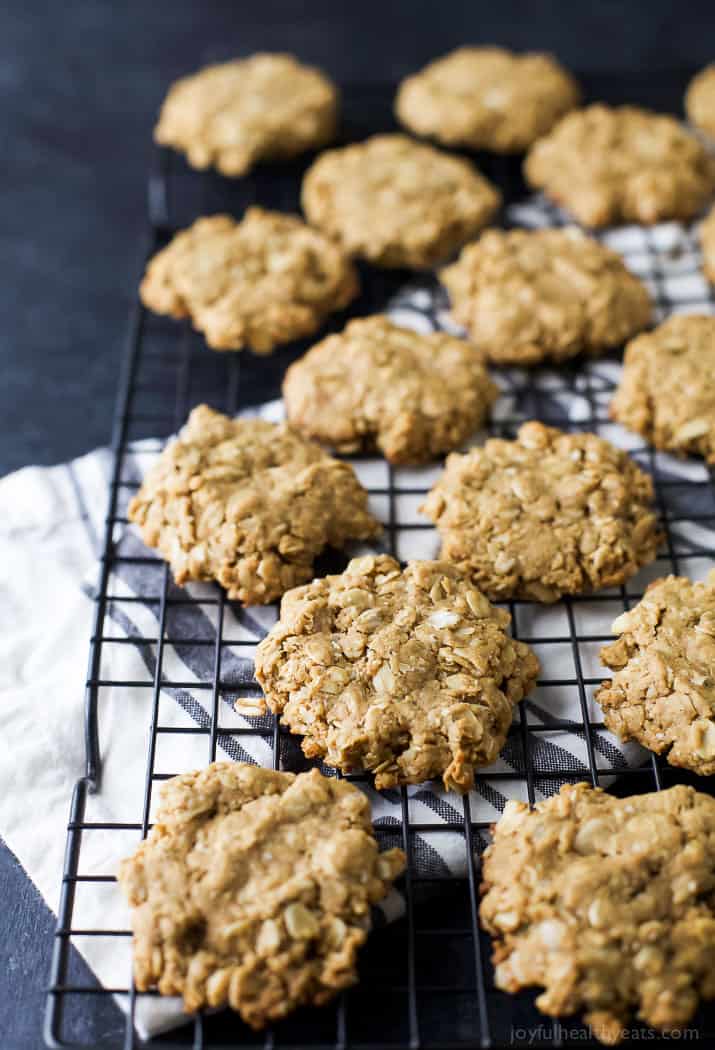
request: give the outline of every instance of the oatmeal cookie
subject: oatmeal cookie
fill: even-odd
[[[671,576],[651,583],[640,603],[617,618],[612,627],[619,640],[601,649],[601,660],[614,674],[613,679],[604,682],[594,697],[603,708],[606,725],[623,740],[635,739],[656,753],[665,753],[669,762],[703,775],[715,775],[715,569],[706,583],[695,583],[686,578]]]
[[[317,580],[284,596],[279,622],[256,649],[256,677],[264,689],[268,705],[294,733],[302,734],[304,752],[346,772],[366,770],[374,772],[377,789],[442,777],[445,788],[465,792],[473,786],[475,768],[494,762],[506,738],[515,704],[533,687],[540,667],[529,647],[505,634],[510,615],[492,606],[452,565],[415,560],[402,572],[398,562],[385,554],[354,559],[343,574]]]
[[[537,53],[518,54],[499,47],[462,47],[431,63],[418,73],[405,79],[399,87],[394,110],[402,124],[417,134],[432,137],[446,145],[492,150],[501,153],[512,153],[525,150],[538,138],[548,132],[559,118],[579,103],[579,87],[573,77],[550,55]]]
[[[703,270],[706,277],[711,284],[715,285],[715,207],[711,208],[706,217],[700,226],[699,233],[700,243],[703,261]]]
[[[535,143],[526,158],[525,173],[528,182],[548,195],[573,214],[585,226],[599,227],[622,222],[650,224],[665,220],[693,218],[707,202],[715,187],[715,163],[700,142],[673,118],[630,106],[613,107],[597,104],[566,115],[548,135]]]
[[[442,539],[441,557],[453,563],[493,600],[520,597],[549,603],[566,594],[577,594],[619,585],[655,558],[660,539],[656,516],[652,509],[653,482],[624,452],[592,433],[566,433],[533,421],[521,425],[516,440],[493,439],[463,455],[453,453],[447,458],[446,469],[428,496],[422,511],[435,523]]]
[[[688,118],[692,124],[710,137],[715,138],[715,64],[711,64],[696,75],[691,81],[686,92],[685,107]]]
[[[486,231],[478,241],[465,247],[456,263],[441,271],[440,279],[449,292],[454,319],[465,326],[473,343],[494,363],[527,365],[549,360],[559,362],[582,352],[594,355],[619,346],[650,323],[652,312],[650,297],[644,285],[628,271],[620,256],[574,227],[563,229]]]
[[[253,418],[231,419],[203,405],[194,409],[179,436],[168,444],[129,506],[129,520],[139,525],[144,543],[157,549],[169,563],[179,586],[190,580],[216,581],[227,590],[228,597],[251,605],[274,601],[286,590],[311,578],[313,559],[327,546],[341,547],[348,539],[367,539],[379,533],[381,526],[367,510],[368,496],[348,464],[335,459],[285,426]]]
[[[626,346],[622,376],[610,409],[611,416],[630,430],[640,433],[657,448],[677,453],[703,456],[709,463],[715,463],[715,317],[706,315],[674,315],[651,332],[639,336]]]
[[[307,150],[325,145],[335,136],[338,114],[338,93],[334,84],[318,69],[304,65],[288,54],[259,53],[247,58],[209,66],[174,83],[164,101],[154,135],[156,143],[185,152],[189,165],[199,169],[214,167],[227,176],[242,176],[261,160],[291,158]]]
[[[421,463],[437,457],[459,446],[484,420],[499,391],[485,369],[482,355],[462,340],[443,333],[422,334],[393,324],[386,315],[353,320],[342,333],[328,336],[288,369],[282,386],[288,422],[306,436],[328,444],[344,453],[378,449],[393,463]]]
[[[338,245],[293,216],[255,207],[248,209],[240,223],[225,214],[202,218],[173,238],[169,245],[151,258],[140,287],[141,300],[150,310],[179,319],[189,316],[195,328],[204,333],[208,345],[216,350],[238,350],[246,346],[258,353],[268,353],[278,345],[314,333],[331,312],[342,309],[358,294],[359,284],[355,268]]]
[[[375,135],[364,142],[322,153],[305,175],[302,190],[302,205],[309,221],[341,242],[346,251],[384,267],[427,268],[446,258],[485,225],[497,211],[501,200],[499,192],[466,160],[447,154],[398,134]]]
[[[257,1029],[305,1004],[322,1004],[357,980],[356,957],[371,927],[370,906],[385,897],[406,863],[399,848],[380,853],[372,830],[368,798],[347,782],[322,776],[317,770],[298,775],[264,769],[245,763],[215,762],[203,770],[175,777],[164,784],[155,825],[132,857],[121,863],[118,880],[132,908],[134,975],[139,991],[157,987],[161,995],[181,995],[186,1011],[229,1005]]]
[[[686,786],[619,799],[583,784],[563,786],[559,794],[537,804],[532,811],[522,802],[508,801],[483,860],[481,923],[494,939],[495,981],[500,989],[513,993],[533,985],[544,987],[535,1004],[548,1016],[562,1016],[581,1011],[597,1038],[608,1045],[619,1041],[634,1012],[645,1023],[657,1029],[675,1029],[689,1022],[700,999],[715,997],[715,799]]]

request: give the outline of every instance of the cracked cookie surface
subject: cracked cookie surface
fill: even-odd
[[[550,55],[537,53],[518,54],[499,47],[462,47],[431,63],[418,73],[405,79],[399,87],[394,110],[402,124],[417,134],[431,137],[448,146],[460,146],[509,153],[523,151],[543,134],[547,133],[561,116],[578,104],[580,92],[575,79]]]
[[[469,162],[397,134],[372,136],[364,142],[324,152],[306,173],[302,188],[302,208],[311,223],[338,240],[349,254],[362,256],[371,262],[386,267],[427,268],[446,258],[485,225],[497,211],[501,200],[499,192]]]
[[[505,634],[511,616],[494,606],[451,566],[437,562],[411,562],[403,572],[395,559],[381,554],[352,560],[343,574],[320,579],[288,593],[282,601],[280,620],[256,649],[256,678],[263,687],[268,705],[294,733],[302,734],[304,752],[344,771],[373,771],[377,789],[441,778],[446,788],[465,792],[473,786],[475,768],[495,761],[512,721],[513,706],[532,688],[538,673],[538,661],[529,647]]]
[[[621,584],[655,558],[660,537],[654,510],[652,481],[624,452],[592,433],[566,433],[534,421],[521,425],[515,440],[492,439],[462,455],[454,452],[446,460],[446,469],[429,494],[422,511],[434,522],[442,538],[441,558],[453,563],[494,601],[516,596],[549,603],[566,594],[584,593]]]
[[[368,496],[349,465],[335,459],[285,426],[253,418],[231,419],[203,405],[194,409],[180,434],[168,444],[129,506],[129,520],[140,526],[143,541],[169,562],[178,585],[191,580],[216,581],[227,590],[228,597],[246,604],[265,604],[277,598],[286,590],[311,578],[314,559],[326,546],[341,547],[348,539],[367,539],[379,533],[381,527],[367,509]]]
[[[544,987],[535,1004],[545,1014],[558,1017],[580,1011],[598,1039],[610,1045],[619,1041],[633,1014],[653,1028],[671,1030],[687,1024],[701,999],[715,997],[715,799],[682,785],[658,792],[617,799],[585,784],[563,786],[559,794],[530,808],[524,803],[509,800],[483,858],[481,923],[493,937],[496,987],[512,993],[533,985]]]
[[[545,360],[560,361],[582,352],[594,355],[618,346],[649,324],[653,310],[646,287],[628,271],[620,256],[574,227],[563,230],[541,230],[487,231],[475,242],[464,247],[458,261],[440,272],[440,279],[449,292],[454,318],[467,329],[470,340],[496,364],[535,364]]]
[[[358,293],[359,283],[355,268],[338,245],[294,216],[253,207],[248,209],[240,223],[225,214],[198,219],[191,227],[179,233],[150,260],[140,287],[141,301],[153,311],[179,319],[189,316],[195,328],[204,334],[207,344],[215,350],[239,350],[246,346],[258,353],[268,353],[280,344],[314,333],[330,313],[344,308]]]
[[[180,79],[172,85],[162,106],[154,137],[157,143],[184,152],[191,167],[200,169],[215,167],[225,176],[245,175],[258,161],[293,157],[309,149],[324,145],[334,137],[338,114],[338,93],[334,84],[316,68],[304,65],[288,54],[259,53],[247,58],[209,66],[192,75]]]
[[[699,236],[701,249],[703,260],[703,270],[706,277],[711,284],[715,285],[715,205],[707,214],[700,226],[699,231]]]
[[[534,187],[542,190],[572,214],[583,225],[596,227],[625,222],[652,224],[663,220],[693,218],[707,202],[715,187],[715,163],[701,143],[674,118],[631,106],[612,107],[596,104],[566,115],[549,134],[535,143],[527,156],[524,169],[527,181]]]
[[[702,775],[715,774],[715,574],[714,570],[706,583],[695,583],[686,578],[671,576],[651,583],[639,604],[616,619],[611,629],[619,636],[617,641],[601,649],[601,660],[614,674],[613,679],[604,682],[594,696],[604,711],[605,724],[623,740],[634,739],[656,753],[664,753],[672,765],[688,768]]]
[[[690,122],[707,135],[715,139],[715,64],[711,64],[696,75],[691,81],[686,92],[685,103],[686,112]]]
[[[343,332],[328,336],[288,369],[282,388],[289,423],[304,434],[346,453],[379,449],[391,463],[422,463],[460,446],[484,421],[499,392],[485,369],[483,356],[468,343],[444,333],[422,334],[394,324],[384,315],[351,321]]]
[[[630,430],[641,434],[658,449],[701,456],[715,464],[715,317],[707,315],[674,315],[651,332],[639,336],[626,346],[623,370],[618,388],[609,408],[611,417]]]
[[[139,991],[157,986],[162,995],[182,995],[186,1011],[229,1005],[257,1029],[305,1004],[320,1005],[357,980],[356,957],[371,927],[370,906],[385,897],[406,861],[398,848],[380,853],[372,830],[368,800],[357,788],[343,781],[322,776],[317,770],[297,775],[239,763],[217,762],[198,772],[184,774],[165,782],[154,826],[132,857],[122,862],[118,879],[132,909],[134,976]]]

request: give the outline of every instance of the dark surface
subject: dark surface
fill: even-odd
[[[0,395],[0,474],[31,462],[56,463],[107,441],[128,307],[133,297],[144,221],[145,175],[151,156],[150,134],[156,108],[170,79],[210,60],[259,49],[288,49],[320,64],[341,81],[382,82],[399,78],[435,55],[464,42],[496,42],[517,47],[550,48],[577,71],[626,73],[619,87],[620,98],[677,109],[687,75],[659,77],[660,69],[692,69],[712,59],[714,16],[711,0],[677,5],[665,2],[537,3],[380,3],[292,2],[230,3],[173,0],[53,3],[14,0],[0,9],[0,85],[2,93],[3,162],[0,201],[0,307],[4,319]],[[41,1045],[40,1026],[52,926],[51,915],[11,854],[0,848],[0,1045],[3,1050],[33,1050]],[[112,1007],[99,1007],[90,1032],[120,1022]],[[637,68],[653,71],[648,82],[637,85],[626,74]],[[604,93],[603,80],[589,78],[594,96]]]
[[[10,0],[0,10],[0,81],[3,103],[3,161],[0,308],[3,318],[3,382],[0,387],[0,473],[30,462],[59,462],[106,441],[123,330],[138,263],[137,239],[142,227],[152,122],[169,80],[206,62],[261,48],[286,48],[322,65],[341,81],[392,81],[461,42],[498,42],[518,47],[551,48],[569,65],[581,71],[651,69],[651,91],[660,90],[659,69],[696,67],[713,57],[713,6],[711,0],[676,4],[660,1],[594,4],[499,2],[398,3],[374,0],[343,4],[335,0],[224,2],[213,0],[132,0],[119,4],[98,0],[52,4],[44,0]]]

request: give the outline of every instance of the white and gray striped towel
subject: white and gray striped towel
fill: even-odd
[[[62,467],[24,469],[0,481],[3,516],[0,526],[2,590],[0,646],[4,744],[14,761],[0,764],[0,832],[52,908],[57,902],[71,786],[83,772],[83,691],[97,554],[102,533],[111,457],[100,449]],[[100,679],[134,684],[101,688],[99,714],[104,773],[101,793],[89,799],[86,820],[116,824],[141,822],[157,632],[163,567],[122,561],[111,574],[105,632]],[[154,772],[169,775],[205,765],[209,756],[209,734],[188,731],[211,724],[212,683],[217,606],[169,605],[160,704]],[[598,642],[582,642],[576,656],[569,642],[534,642],[542,667],[542,683],[526,703],[528,719],[543,728],[530,737],[536,797],[558,789],[558,781],[538,774],[556,770],[589,771],[585,733],[548,727],[553,718],[583,722],[579,689],[558,683],[575,678],[577,658],[585,679],[599,680]],[[651,229],[624,227],[606,233],[603,238],[652,289],[661,318],[672,312],[715,312],[715,302],[702,277],[695,231],[671,222]],[[528,394],[522,372],[511,369],[498,374],[504,392],[496,408],[496,422],[538,416],[589,428],[594,408],[602,421],[620,366],[612,360],[590,363],[567,374],[540,369]],[[679,571],[702,579],[712,565],[705,552],[715,547],[715,520],[702,520],[715,506],[703,463],[647,453],[640,439],[605,421],[597,429],[666,479],[700,482],[673,511],[673,551]],[[257,726],[235,713],[232,702],[252,678],[251,647],[275,620],[275,608],[241,610],[228,603],[224,611],[220,721],[223,727]],[[396,548],[401,559],[436,556],[437,536],[419,515],[417,489],[428,489],[441,468],[394,470]],[[473,821],[497,819],[507,797],[526,798],[522,745],[517,733],[468,799]],[[87,882],[77,886],[74,928],[127,929],[128,917],[115,884]],[[396,321],[424,330],[450,326],[444,295],[429,278],[398,294],[390,310]],[[80,857],[81,874],[111,874],[137,842],[137,831],[96,829],[84,833]],[[101,982],[110,987],[126,986],[130,970],[129,938],[76,937],[75,941]],[[460,833],[417,834],[413,862],[427,874],[463,873],[466,865],[465,842]],[[423,826],[463,820],[463,801],[431,784],[409,790],[410,819]],[[548,607],[518,605],[515,629],[524,638],[569,638],[568,609],[561,604]],[[572,605],[577,633],[603,637],[624,605],[616,591],[611,599]],[[272,763],[270,737],[219,734],[217,757]],[[637,746],[623,746],[601,729],[593,734],[596,765],[611,770],[642,763],[647,755]],[[180,1022],[181,1014],[175,1002],[150,999],[137,1004],[137,1027],[144,1037]],[[511,209],[510,220],[519,226],[552,225],[562,219],[539,198]],[[402,817],[399,792],[370,792],[375,820],[399,830]],[[124,465],[124,479],[138,479],[160,450],[158,441],[136,444]],[[386,463],[372,458],[355,464],[366,487],[387,488]],[[119,553],[128,557],[147,554],[132,528],[115,537]],[[672,569],[670,556],[643,571],[628,586],[637,595],[649,580]],[[195,584],[186,589],[194,597],[216,599],[214,587]],[[372,506],[379,517],[387,517],[386,496],[375,495]],[[267,418],[280,418],[278,401],[260,410]],[[398,914],[402,901],[395,895],[387,909],[388,919]],[[585,701],[592,718],[601,718],[588,689]]]

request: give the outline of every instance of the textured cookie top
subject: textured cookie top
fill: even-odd
[[[601,649],[601,661],[615,673],[613,679],[603,683],[595,697],[604,710],[606,725],[623,739],[635,739],[657,753],[666,753],[669,762],[708,775],[715,773],[715,574],[714,570],[707,583],[693,583],[689,579],[671,576],[650,585],[640,603],[617,618],[612,627],[619,640]]]
[[[535,143],[525,161],[525,176],[531,185],[543,190],[585,225],[597,227],[620,222],[651,224],[662,220],[693,218],[707,202],[715,186],[715,164],[699,141],[671,117],[628,106],[613,108],[598,104],[566,115],[549,135]]]
[[[563,596],[619,585],[656,556],[660,536],[652,506],[653,481],[624,453],[600,437],[587,433],[566,433],[534,421],[521,425],[516,440],[493,439],[463,455],[455,453],[447,458],[445,471],[428,496],[422,511],[434,521],[442,538],[441,558],[454,563],[493,599],[516,596],[550,603]]]
[[[307,149],[325,144],[333,137],[337,123],[338,93],[332,82],[318,70],[300,63],[290,55],[259,53],[248,58],[209,66],[193,75],[182,78],[173,84],[163,104],[154,136],[156,142],[184,152],[190,165],[201,170],[212,165],[225,175],[236,176],[246,173],[260,160],[292,157]]]
[[[708,213],[705,219],[701,224],[699,230],[700,242],[703,259],[703,270],[708,280],[715,285],[715,206]]]
[[[441,777],[446,788],[464,792],[473,786],[475,768],[495,761],[512,722],[512,708],[535,683],[539,663],[529,647],[505,634],[510,615],[494,606],[450,565],[426,561],[411,562],[403,572],[395,559],[384,555],[354,559],[342,575],[323,578],[288,593],[282,601],[280,620],[258,647],[255,671],[269,705],[292,731],[303,735],[303,751],[345,771],[372,770],[378,789]]]
[[[715,138],[715,64],[711,64],[696,75],[689,84],[685,99],[685,106],[687,115],[691,123],[710,136]]]
[[[496,986],[511,993],[535,984],[544,988],[535,1003],[545,1013],[554,1017],[580,1011],[600,1041],[617,1043],[633,1012],[654,1028],[673,1029],[685,1024],[695,1012],[699,997],[715,997],[713,946],[715,939],[715,799],[682,785],[660,792],[617,799],[583,784],[563,786],[559,794],[529,810],[526,804],[509,800],[484,856],[481,921],[495,939],[494,954]]]
[[[329,444],[343,452],[378,449],[393,463],[428,461],[457,447],[482,423],[499,390],[487,374],[481,354],[465,342],[443,333],[422,334],[396,325],[383,315],[352,321],[342,333],[328,336],[288,369],[282,389],[289,423],[307,436]]]
[[[639,336],[626,347],[623,371],[618,389],[610,407],[611,416],[630,429],[642,434],[657,448],[702,456],[715,464],[715,316],[674,315],[651,332]]]
[[[229,597],[247,604],[271,602],[290,588],[311,578],[313,560],[326,545],[340,547],[348,539],[365,539],[379,533],[380,525],[367,510],[367,495],[348,464],[338,461],[285,426],[256,419],[231,419],[203,405],[194,409],[179,436],[168,444],[129,506],[129,520],[139,525],[144,542],[157,549],[170,564],[178,585],[190,580],[215,580],[226,589]]]
[[[164,784],[156,822],[147,839],[120,867],[119,882],[132,907],[134,974],[139,990],[157,986],[162,995],[182,995],[186,1011],[229,1004],[255,1029],[284,1016],[301,1004],[322,1004],[356,980],[356,955],[370,928],[370,906],[384,897],[404,866],[404,854],[395,848],[380,854],[371,828],[369,802],[359,790],[345,782],[321,776],[317,770],[297,776],[240,763],[217,762],[200,771],[175,777]]]
[[[536,53],[517,54],[498,47],[462,47],[431,63],[418,73],[405,79],[400,86],[394,108],[400,121],[415,133],[433,137],[446,145],[488,149],[507,153],[525,150],[536,139],[550,130],[559,117],[579,103],[580,91],[575,80],[552,56]]]
[[[423,268],[443,260],[485,225],[498,209],[501,197],[498,191],[465,160],[447,154],[398,134],[374,136],[361,143],[323,153],[305,175],[302,191],[302,204],[309,221],[338,239],[349,253],[360,255],[381,266]]]
[[[345,306],[358,294],[357,272],[338,245],[293,216],[255,207],[248,209],[240,223],[225,214],[200,219],[179,234],[151,259],[140,287],[142,302],[155,312],[179,318],[190,317],[195,327],[204,333],[208,345],[217,350],[237,350],[247,346],[259,353],[269,353],[276,345],[314,333],[328,314]]]
[[[620,256],[574,227],[568,229],[489,231],[463,249],[458,261],[441,272],[440,279],[450,293],[453,315],[468,331],[471,339],[494,363],[531,364],[547,360],[561,361],[582,352],[593,354],[618,346],[649,323],[652,312],[650,298],[644,285],[627,270]]]

